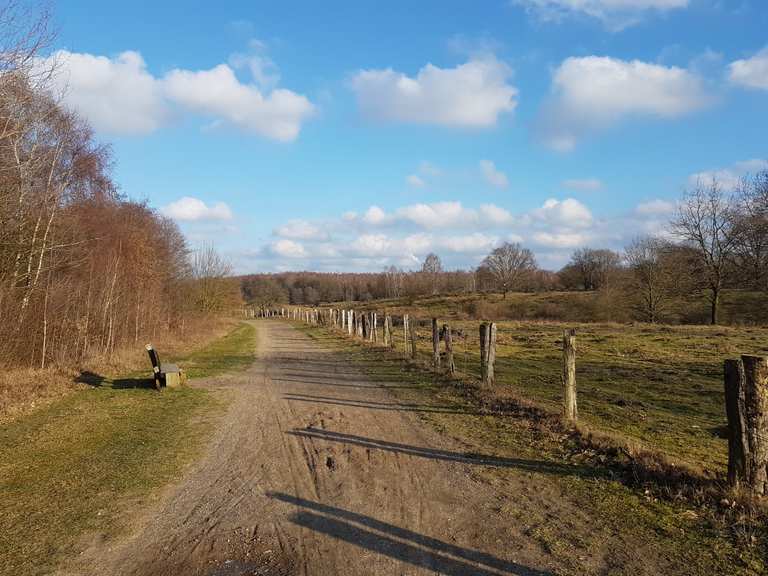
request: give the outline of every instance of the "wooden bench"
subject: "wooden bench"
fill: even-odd
[[[177,387],[184,383],[186,379],[184,372],[175,364],[161,363],[158,353],[151,344],[147,344],[146,349],[150,358],[153,368],[153,372],[155,388],[159,390],[162,386],[171,387]]]

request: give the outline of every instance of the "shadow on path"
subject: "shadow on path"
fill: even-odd
[[[436,460],[448,461],[476,465],[518,469],[562,476],[597,477],[597,473],[594,469],[582,466],[573,466],[541,460],[497,457],[480,454],[455,452],[446,450],[413,446],[405,444],[373,439],[315,428],[293,429],[287,433],[295,436],[350,444],[372,449],[388,451]]]
[[[528,576],[553,576],[552,572],[538,570],[479,551],[465,548],[449,543],[357,513],[282,493],[267,493],[271,498],[303,508],[291,516],[291,521],[300,526],[332,537],[409,564],[449,576],[494,576],[505,575]]]
[[[363,400],[359,400],[318,396],[303,394],[286,394],[282,397],[287,400],[355,407],[377,410],[404,411],[473,415],[479,415],[477,411],[472,411],[461,408],[456,408],[406,403],[388,403]]]

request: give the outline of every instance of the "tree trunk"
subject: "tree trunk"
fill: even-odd
[[[713,288],[711,298],[711,324],[715,326],[718,322],[719,301],[720,295],[720,288]]]

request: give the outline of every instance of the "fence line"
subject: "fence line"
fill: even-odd
[[[728,423],[728,484],[756,495],[768,495],[768,357],[746,356],[724,362],[725,407]],[[245,318],[285,318],[302,321],[306,324],[325,326],[374,345],[379,345],[378,328],[380,322],[383,330],[383,346],[401,351],[404,359],[419,360],[418,341],[424,334],[418,330],[425,325],[431,328],[430,365],[435,372],[452,376],[456,374],[454,337],[463,342],[464,352],[462,366],[464,374],[469,374],[469,334],[451,329],[447,322],[440,327],[438,318],[432,317],[427,320],[420,320],[408,315],[396,317],[386,313],[382,316],[375,312],[364,313],[350,309],[291,307],[287,308],[244,309]],[[562,341],[562,415],[566,425],[576,425],[578,421],[576,377],[577,373],[576,329],[564,330]],[[484,387],[494,387],[496,380],[495,375],[497,327],[495,322],[481,322],[478,329],[480,381]],[[401,330],[393,330],[396,323],[402,326]],[[440,342],[444,342],[444,351],[440,349]]]

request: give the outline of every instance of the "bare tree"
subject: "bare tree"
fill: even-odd
[[[747,176],[742,179],[737,189],[736,243],[735,250],[737,263],[741,271],[743,283],[751,287],[764,290],[768,289],[768,171],[763,171],[752,177]]]
[[[669,254],[669,246],[667,242],[655,237],[649,236],[635,239],[625,250],[625,257],[630,270],[638,302],[637,306],[647,322],[656,323],[667,309],[674,294],[679,272],[675,268]]]
[[[220,255],[212,244],[204,244],[198,250],[194,251],[192,258],[192,271],[193,277],[196,281],[196,308],[203,312],[217,312],[222,310],[226,307],[231,291],[231,282],[228,282],[228,278],[231,274],[232,270],[231,264]]]
[[[589,291],[607,288],[611,278],[621,265],[621,257],[618,253],[605,249],[582,248],[575,251],[567,268],[573,271],[578,278],[583,289]]]
[[[425,258],[422,267],[422,273],[426,275],[430,282],[432,293],[435,294],[439,291],[439,284],[440,276],[443,272],[443,266],[440,257],[434,253],[429,253]]]
[[[384,270],[385,288],[386,298],[398,298],[402,295],[403,291],[404,271],[393,265],[388,267]]]
[[[528,249],[523,247],[518,243],[505,242],[496,248],[484,259],[482,266],[490,272],[496,284],[501,290],[505,299],[508,291],[517,287],[519,282],[524,275],[537,269],[534,254]]]
[[[696,274],[701,284],[709,291],[710,319],[712,324],[717,324],[721,291],[726,278],[733,268],[733,260],[739,239],[736,210],[732,199],[724,193],[719,183],[714,178],[707,184],[699,182],[692,188],[686,191],[678,208],[677,214],[671,224],[672,232],[682,241],[694,249],[696,257]]]

